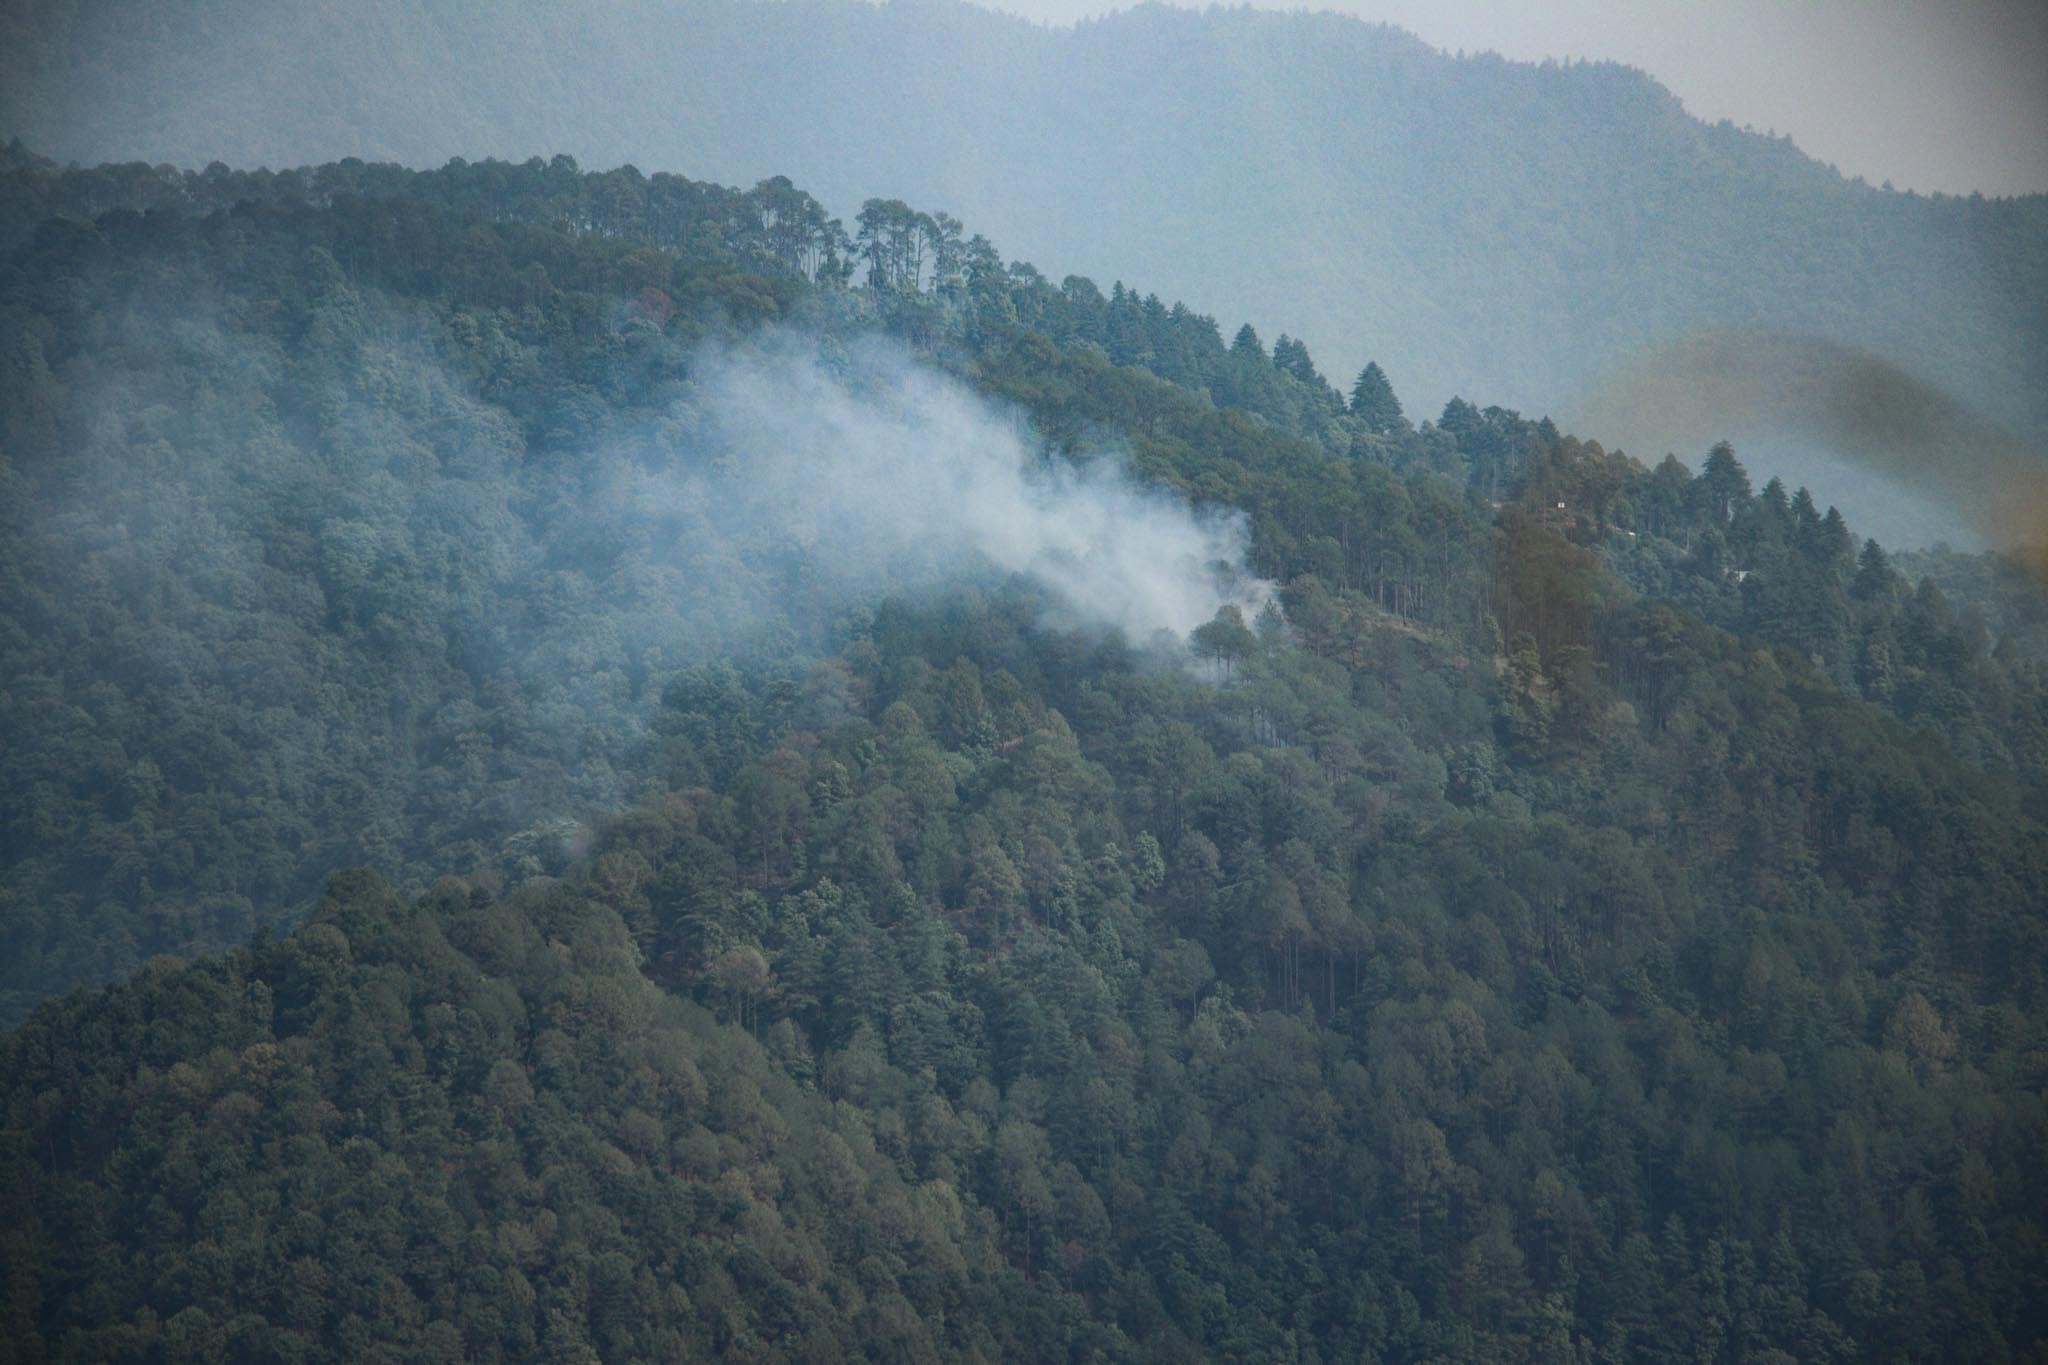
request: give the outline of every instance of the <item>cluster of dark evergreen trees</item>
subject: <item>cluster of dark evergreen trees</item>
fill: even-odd
[[[292,178],[61,172],[17,153],[9,163],[0,386],[0,727],[22,738],[0,788],[5,936],[16,1010],[77,981],[133,976],[38,1008],[0,1041],[0,1354],[19,1359],[2012,1359],[2042,1349],[2048,1023],[2042,673],[2022,599],[1994,560],[1954,561],[1917,587],[1804,494],[1752,490],[1732,451],[1652,469],[1509,411],[1458,403],[1416,428],[1375,369],[1340,399],[1306,354],[1130,292],[1008,265],[946,218],[874,203],[851,244],[786,184],[745,193],[563,165],[327,168]],[[1017,579],[811,622],[798,568],[639,557],[640,529],[579,492],[623,451],[650,462],[689,391],[689,343],[801,328],[841,341],[878,327],[1022,412],[1066,454],[1117,446],[1144,478],[1244,514],[1284,610],[1198,630],[1192,651],[1054,624],[1041,588]],[[783,601],[779,629],[736,632],[732,602]]]

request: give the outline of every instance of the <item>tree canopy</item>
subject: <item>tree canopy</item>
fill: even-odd
[[[2012,1359],[2048,1341],[2042,1057],[2048,1056],[2048,691],[2040,600],[2016,560],[1862,547],[1811,492],[1753,487],[1732,446],[1651,467],[1508,409],[1454,400],[1437,422],[1374,424],[1313,372],[1123,283],[1051,282],[940,213],[874,200],[851,241],[787,181],[742,191],[557,161],[183,176],[59,168],[17,155],[6,166],[0,386],[0,730],[24,738],[0,778],[0,913],[14,1026],[0,1038],[0,1252],[9,1351],[26,1359],[824,1359],[1654,1359]],[[1161,495],[1242,516],[1272,608],[1221,613],[1182,641],[1074,625],[1028,576],[873,598],[818,625],[804,559],[728,556],[682,508],[631,497],[661,460],[689,462],[696,357],[798,330],[843,347],[877,332],[1027,418],[1050,460],[1120,458]]]

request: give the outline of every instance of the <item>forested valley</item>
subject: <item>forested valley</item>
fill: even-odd
[[[876,198],[847,226],[786,179],[743,190],[556,159],[411,170],[349,161],[287,173],[60,167],[14,143],[0,167],[0,987],[0,1360],[2017,1360],[2048,1345],[2048,604],[2022,556],[1886,551],[1809,490],[1753,482],[1729,446],[1639,459],[1474,396],[1406,413],[1381,360],[1333,384],[1297,337],[1266,339],[1117,281],[1050,280],[944,213]],[[644,491],[709,487],[731,454],[706,432],[706,358],[786,344],[835,364],[873,344],[1015,416],[1048,471],[1113,465],[1177,504],[1239,519],[1266,609],[1224,612],[1180,638],[1075,621],[1031,574],[978,572],[943,592],[885,576],[843,601],[827,535],[756,544],[721,535],[715,510]]]

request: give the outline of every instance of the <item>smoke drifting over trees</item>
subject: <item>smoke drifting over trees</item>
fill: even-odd
[[[668,221],[679,236],[717,222],[763,275],[716,257],[702,279],[641,244],[507,228],[515,249],[422,220],[391,234],[392,200],[361,200],[314,231],[304,213],[118,216],[99,232],[27,234],[0,315],[15,361],[3,374],[0,555],[12,572],[1,600],[0,728],[17,738],[1,806],[0,926],[13,946],[0,973],[0,1014],[16,1014],[50,991],[123,973],[153,953],[223,946],[307,903],[334,868],[363,863],[408,882],[447,868],[521,875],[562,865],[574,820],[633,800],[661,759],[647,721],[679,674],[721,660],[779,668],[844,641],[847,618],[885,598],[1023,580],[1059,628],[1186,633],[1230,599],[1256,611],[1265,586],[1239,573],[1249,539],[1243,518],[1125,475],[1114,432],[1048,445],[1021,415],[875,334],[873,314],[764,333],[731,317],[776,308],[805,268],[754,206],[811,202],[778,184],[743,204],[728,190],[671,180]]]
[[[708,352],[692,364],[700,394],[695,410],[709,444],[712,483],[687,497],[747,560],[787,546],[853,601],[882,587],[937,588],[991,572],[1024,574],[1057,591],[1074,619],[1120,628],[1137,640],[1163,629],[1185,635],[1230,601],[1255,610],[1271,595],[1267,584],[1240,581],[1246,546],[1241,514],[1198,514],[1159,491],[1140,488],[1109,458],[1083,466],[1043,455],[1020,417],[1005,417],[956,382],[915,364],[896,347],[870,340],[857,345],[830,371],[798,343],[769,350]]]

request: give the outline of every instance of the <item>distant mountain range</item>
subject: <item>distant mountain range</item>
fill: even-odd
[[[1049,28],[946,0],[872,6],[846,0],[508,3],[484,9],[411,0],[293,6],[202,0],[148,6],[54,0],[15,7],[0,40],[0,130],[60,158],[288,165],[352,156],[421,165],[555,147],[592,166],[624,162],[740,184],[786,173],[849,220],[866,194],[948,211],[1056,279],[1071,271],[1186,300],[1224,323],[1296,334],[1340,386],[1375,357],[1418,417],[1454,394],[1568,417],[1598,410],[1604,438],[1643,452],[1693,439],[1605,382],[1648,352],[1703,332],[1808,337],[1882,358],[2037,448],[2048,425],[2048,199],[1927,198],[1852,183],[1780,139],[1691,119],[1674,96],[1640,71],[1611,64],[1536,65],[1442,54],[1402,31],[1332,15],[1143,7],[1070,28]]]

